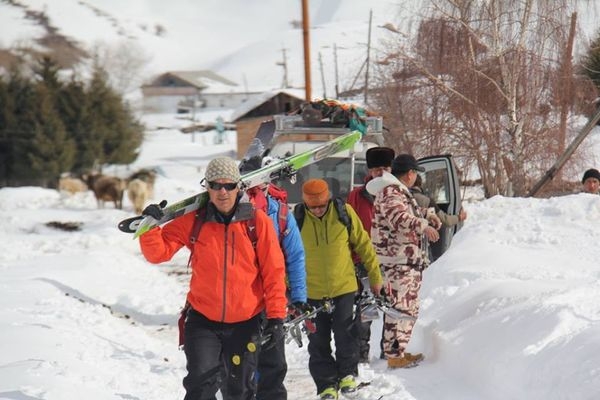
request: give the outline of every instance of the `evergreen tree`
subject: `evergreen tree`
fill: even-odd
[[[9,134],[8,127],[11,123],[12,115],[12,101],[8,93],[8,88],[6,82],[0,77],[0,188],[6,184],[9,173],[12,156],[11,145],[9,139]]]
[[[36,177],[31,171],[28,156],[31,150],[33,134],[36,124],[35,112],[37,100],[35,94],[33,83],[23,77],[21,73],[16,68],[11,71],[7,87],[8,89],[8,95],[12,100],[12,116],[7,127],[7,131],[9,147],[9,156],[6,181],[6,185],[34,184]]]
[[[46,187],[55,185],[61,173],[70,171],[73,165],[75,156],[75,145],[73,139],[69,138],[63,124],[56,111],[54,96],[50,89],[43,84],[39,84],[36,89],[37,104],[35,127],[28,156],[30,164],[31,173],[37,177],[38,183]]]
[[[70,171],[73,165],[75,149],[74,142],[67,134],[57,106],[63,85],[58,76],[60,68],[50,57],[42,57],[37,66],[33,68],[37,82],[35,86],[36,103],[35,112],[35,123],[27,158],[30,163],[31,174],[36,177],[37,183],[46,186],[54,186],[62,172]]]
[[[85,87],[83,83],[73,78],[65,85],[61,89],[58,96],[56,106],[60,115],[66,130],[68,137],[73,139],[76,147],[73,167],[73,171],[83,172],[92,168],[95,159],[101,151],[102,147],[100,141],[96,141],[90,140],[89,117],[88,101],[86,97]]]
[[[38,65],[33,68],[33,70],[38,80],[43,83],[50,93],[52,95],[56,95],[62,86],[61,82],[59,80],[58,74],[60,69],[59,65],[51,58],[46,55],[39,60]]]
[[[67,85],[60,80],[58,65],[49,58],[42,58],[34,69],[34,79],[25,79],[18,69],[11,70],[7,80],[0,83],[0,185],[53,185],[61,173],[74,170],[83,171],[90,169],[95,164],[117,163],[126,164],[135,161],[143,138],[143,127],[136,119],[119,94],[108,86],[106,74],[101,68],[95,68],[89,86],[73,78]]]
[[[143,127],[135,118],[132,112],[123,102],[122,97],[109,87],[105,71],[97,65],[94,70],[87,95],[89,109],[94,111],[89,116],[88,126],[90,135],[96,143],[101,141],[102,147],[98,160],[99,164],[112,163],[127,164],[133,162],[137,157],[139,148],[143,139]]]

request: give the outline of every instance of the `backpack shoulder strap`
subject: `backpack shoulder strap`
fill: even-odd
[[[338,196],[333,199],[334,206],[338,215],[339,221],[343,223],[346,227],[349,235],[351,234],[351,220],[346,208],[346,204],[344,200]]]
[[[279,236],[279,242],[281,243],[285,237],[289,232],[287,225],[288,212],[289,212],[287,203],[277,200],[278,205],[279,207],[278,214]]]
[[[253,210],[252,217],[249,219],[245,220],[245,223],[249,239],[251,240],[252,246],[255,250],[258,240],[258,234],[256,228],[256,223],[255,210]]]
[[[190,243],[193,245],[196,241],[198,237],[200,231],[203,225],[206,220],[206,207],[201,207],[203,208],[198,209],[195,217],[194,222],[190,236]]]
[[[297,223],[298,229],[301,230],[305,216],[305,207],[303,203],[297,203],[294,208],[294,209],[293,213]]]

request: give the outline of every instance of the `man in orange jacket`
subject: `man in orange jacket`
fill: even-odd
[[[249,400],[254,398],[256,391],[255,375],[260,339],[260,313],[265,307],[268,321],[264,334],[270,338],[267,347],[283,337],[283,320],[286,316],[285,266],[277,235],[268,216],[261,210],[255,210],[251,204],[240,201],[239,185],[240,175],[235,161],[225,156],[211,160],[207,168],[205,177],[209,198],[203,222],[196,238],[192,238],[195,219],[200,217],[190,213],[175,219],[161,228],[156,227],[140,237],[141,250],[146,259],[154,264],[167,261],[184,246],[191,250],[190,262],[192,273],[187,300],[189,304],[184,331],[188,375],[182,380],[186,393],[184,400],[198,400],[213,399],[220,386],[225,385],[230,388],[224,400]],[[141,213],[159,219],[162,213],[161,207],[153,203]],[[227,383],[219,383],[220,369],[224,362],[227,374]]]

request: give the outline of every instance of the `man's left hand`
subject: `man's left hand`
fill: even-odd
[[[283,320],[278,318],[271,318],[273,319],[268,319],[267,324],[263,332],[263,337],[267,338],[263,345],[262,344],[262,349],[265,350],[274,347],[276,343],[284,339],[285,334],[283,326]]]
[[[382,284],[371,284],[370,287],[372,293],[376,296],[378,296],[380,293],[382,288]]]

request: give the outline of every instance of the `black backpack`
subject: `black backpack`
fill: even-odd
[[[352,222],[348,213],[345,206],[345,202],[342,198],[336,197],[331,200],[338,215],[339,222],[342,222],[347,229],[349,237],[351,233]],[[299,230],[301,230],[303,225],[304,220],[306,211],[304,203],[297,203],[294,208],[294,216],[296,220]]]

